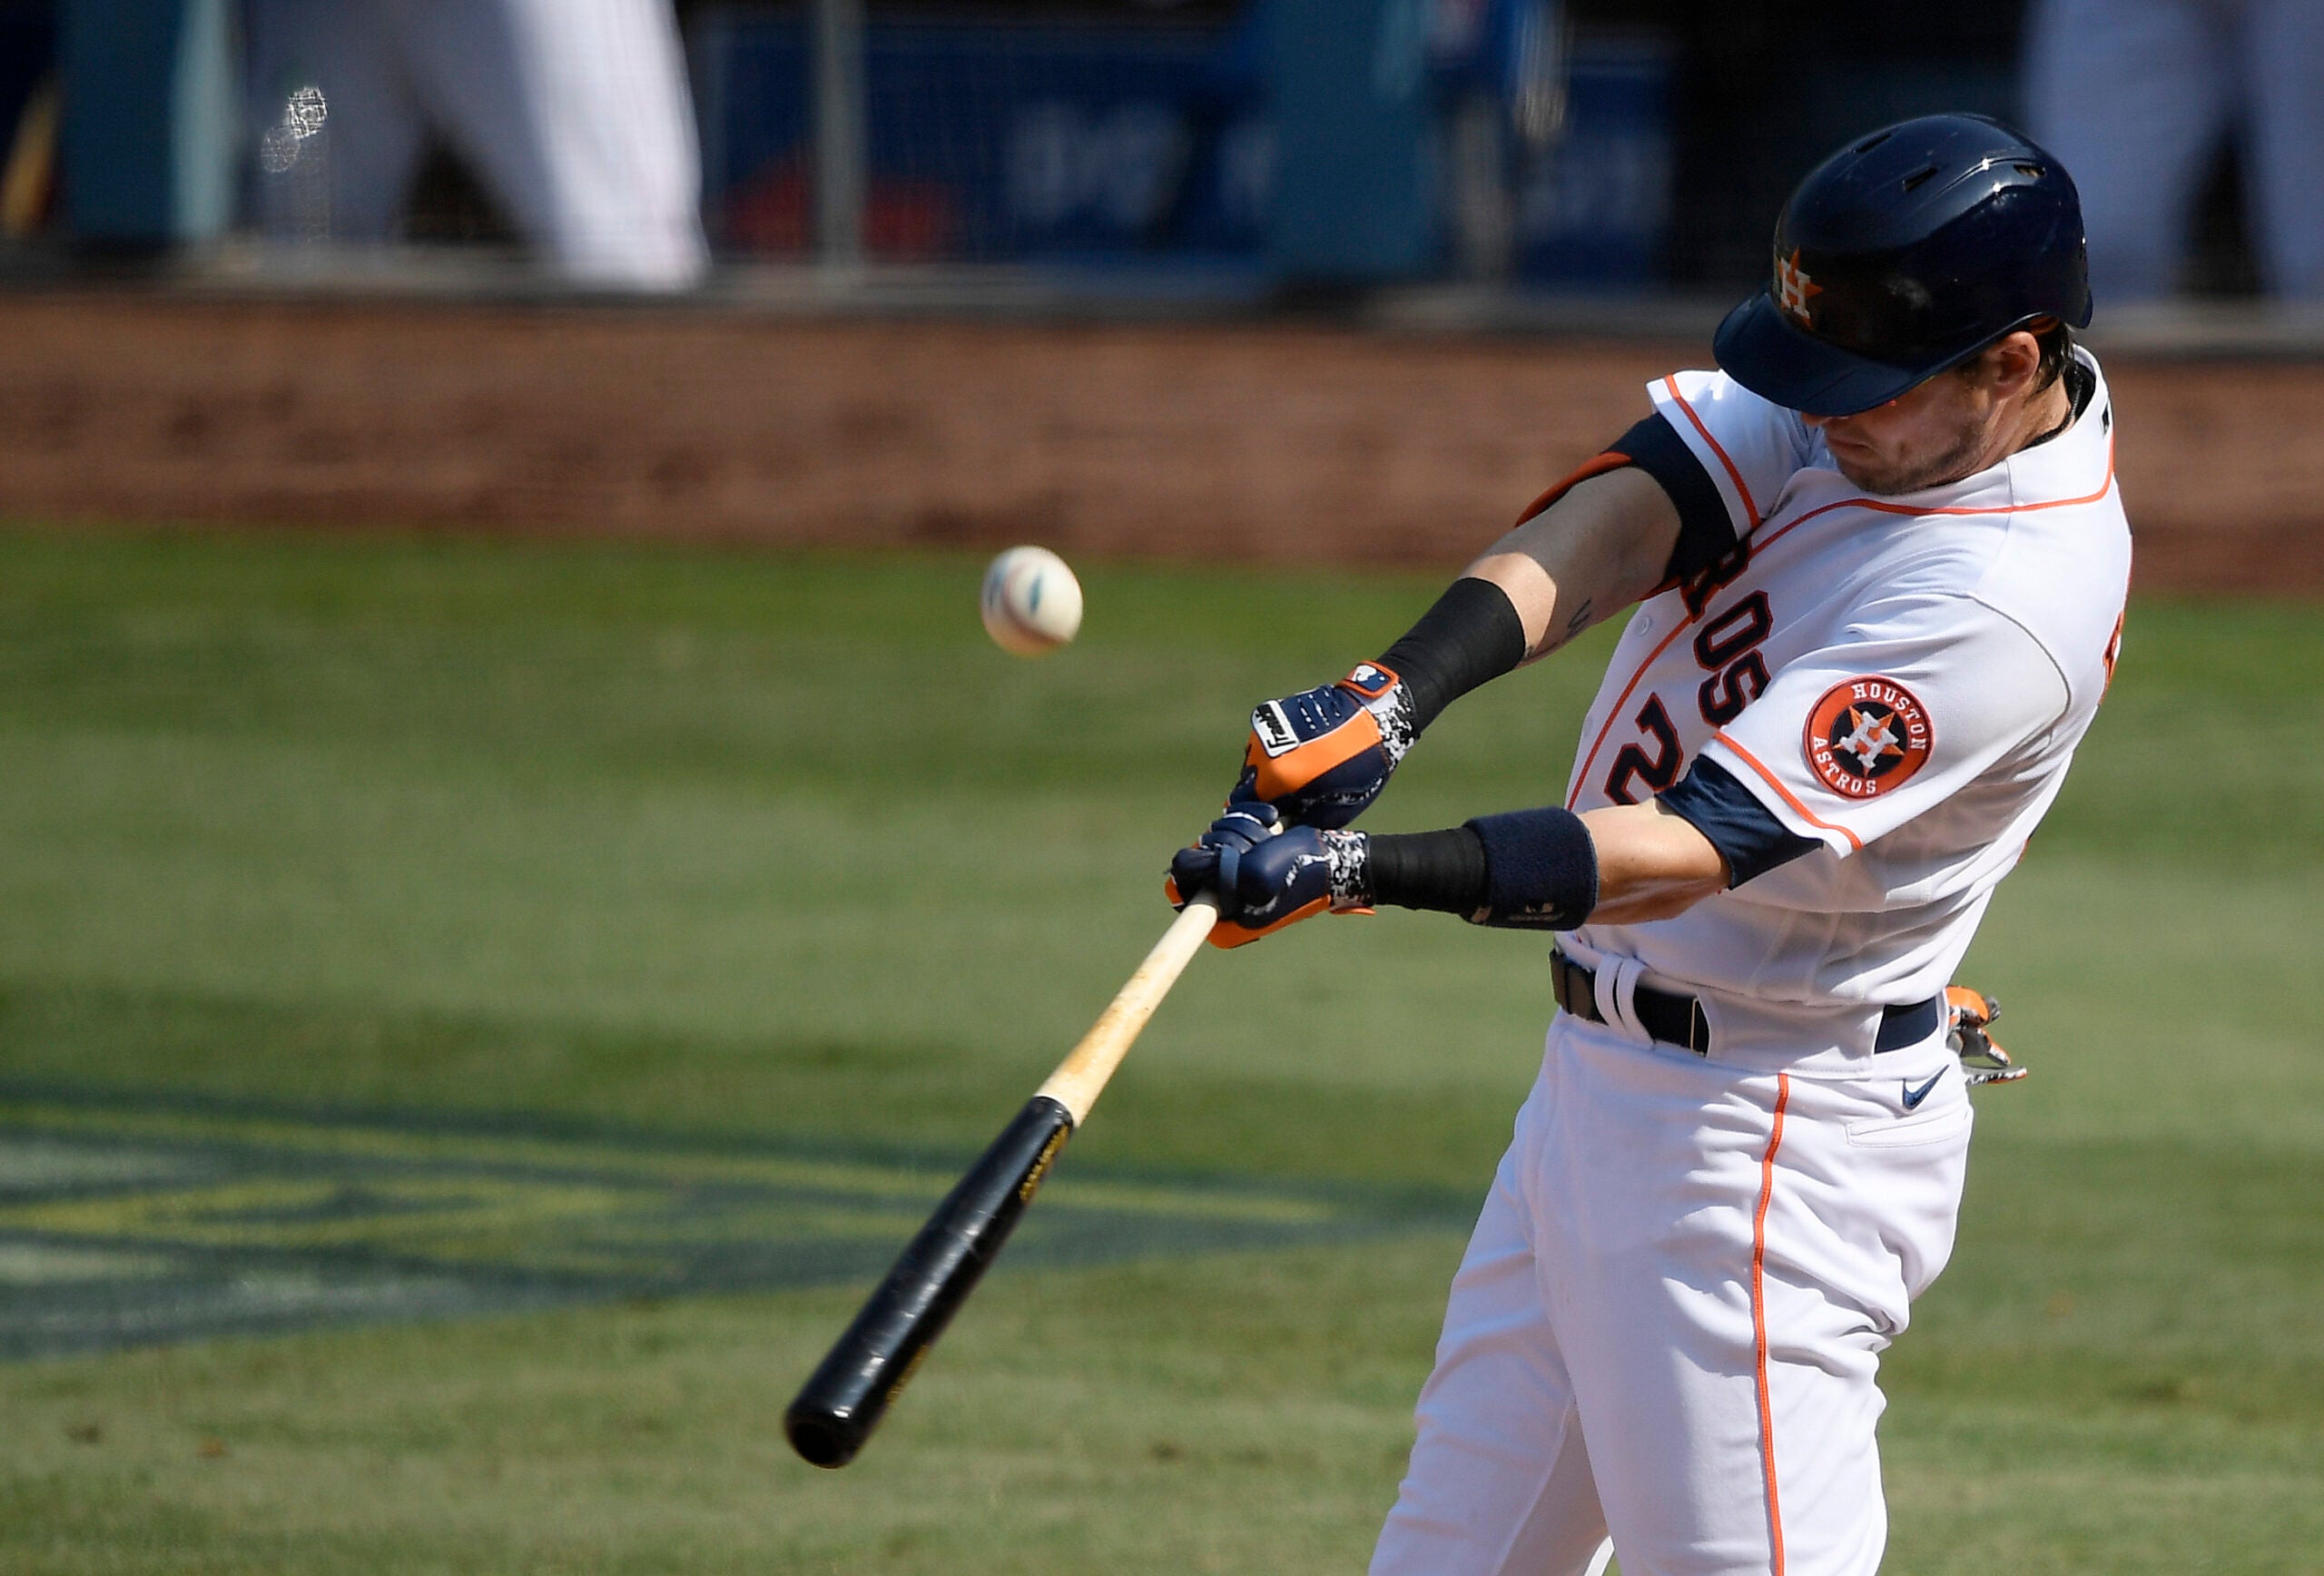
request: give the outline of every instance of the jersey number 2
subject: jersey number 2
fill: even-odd
[[[1703,626],[1692,645],[1699,665],[1710,675],[1699,687],[1698,703],[1702,717],[1715,728],[1729,723],[1767,689],[1770,677],[1758,647],[1772,630],[1772,613],[1765,592],[1755,592]],[[1667,789],[1677,781],[1683,764],[1683,751],[1678,734],[1659,696],[1650,696],[1635,717],[1635,724],[1653,750],[1637,743],[1625,745],[1617,754],[1603,791],[1610,802],[1628,804]]]
[[[1615,803],[1630,804],[1665,790],[1677,782],[1684,758],[1679,735],[1659,697],[1650,696],[1636,717],[1636,725],[1655,747],[1651,755],[1639,744],[1625,744],[1616,757],[1605,787],[1606,796]],[[1633,780],[1645,785],[1643,794],[1632,789]]]

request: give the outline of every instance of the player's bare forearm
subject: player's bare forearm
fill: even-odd
[[[1654,799],[1643,803],[1604,807],[1589,811],[1581,817],[1596,850],[1599,873],[1598,901],[1590,917],[1593,921],[1612,924],[1635,923],[1676,917],[1703,899],[1727,889],[1730,877],[1724,857],[1694,824]]]
[[[1579,482],[1548,508],[1507,533],[1463,573],[1500,586],[1514,606],[1524,628],[1529,661],[1548,655],[1593,625],[1640,600],[1660,581],[1679,536],[1679,513],[1660,484],[1641,470],[1624,467]]]
[[[1271,805],[1290,823],[1335,830],[1354,820],[1381,793],[1392,771],[1428,724],[1458,696],[1547,653],[1651,590],[1663,576],[1679,533],[1679,515],[1659,481],[1628,468],[1586,478],[1505,537],[1480,559],[1376,662],[1360,664],[1345,679],[1255,707],[1241,776],[1228,793],[1229,803],[1257,802]]]

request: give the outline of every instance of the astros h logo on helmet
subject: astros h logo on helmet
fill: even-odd
[[[1823,785],[1849,799],[1868,799],[1887,792],[1911,778],[1927,760],[1933,745],[1933,730],[1925,706],[1908,689],[1893,680],[1875,675],[1852,677],[1828,689],[1812,710],[1805,731],[1804,747],[1807,762]]]
[[[1785,312],[1797,320],[1803,327],[1810,325],[1809,299],[1824,291],[1799,266],[1799,250],[1796,247],[1788,258],[1778,258],[1777,274],[1778,302]]]

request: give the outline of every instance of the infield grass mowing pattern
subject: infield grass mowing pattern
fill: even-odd
[[[976,627],[971,560],[769,557],[438,541],[19,533],[0,552],[0,1072],[27,1078],[344,1104],[537,1112],[714,1133],[810,1133],[970,1152],[1015,1108],[1159,931],[1158,872],[1230,776],[1241,710],[1384,646],[1433,592],[1429,579],[1098,568],[1084,641],[1040,665],[1002,658]],[[775,1413],[856,1298],[856,1288],[211,1345],[0,1369],[0,1565],[13,1571],[1334,1571],[1357,1569],[1393,1485],[1458,1235],[1021,1276],[1003,1264],[861,1463],[822,1475],[788,1457]],[[2270,604],[2143,604],[2134,614],[2119,680],[2062,803],[1995,906],[1968,975],[2008,1004],[2002,1034],[2037,1073],[1984,1098],[1961,1249],[1886,1364],[1893,1571],[2298,1571],[2324,1566],[2324,1093],[2314,992],[2324,839],[2324,611]],[[1388,1180],[1480,1192],[1531,1072],[1548,1007],[1538,941],[1397,913],[1312,925],[1192,969],[1065,1162]],[[1433,730],[1375,819],[1393,831],[1554,796],[1609,635],[1464,702]]]

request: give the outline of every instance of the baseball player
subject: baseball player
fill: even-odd
[[[2024,80],[2027,114],[2035,133],[2081,171],[2093,276],[2112,304],[2171,294],[2191,243],[2194,209],[2211,163],[2230,133],[2237,139],[2249,227],[2263,290],[2286,299],[2324,301],[2324,8],[2311,0],[2035,0],[2027,12]]]
[[[519,231],[567,281],[594,289],[645,291],[682,291],[701,281],[709,261],[699,218],[699,160],[682,49],[670,0],[250,0],[251,74],[260,125],[271,123],[300,88],[319,89],[326,115],[323,175],[329,232],[339,240],[368,243],[391,239],[430,133],[447,139],[478,174]]]
[[[1452,1288],[1408,1473],[1374,1556],[1375,1576],[1565,1576],[1592,1568],[1609,1534],[1629,1576],[1869,1576],[1886,1532],[1875,1438],[1877,1360],[1951,1252],[1972,1118],[1954,1026],[1974,1036],[1986,1004],[1946,987],[1994,891],[2051,802],[2106,686],[2120,635],[2131,548],[2112,469],[2112,412],[2098,364],[2072,340],[2091,316],[2076,191],[2050,153],[1988,119],[1951,114],[1910,121],[1853,142],[1809,173],[1777,219],[1771,279],[1716,334],[1717,371],[1678,372],[1650,386],[1651,413],[1531,509],[1389,651],[1337,684],[1259,706],[1227,813],[1172,863],[1173,895],[1215,889],[1229,947],[1317,912],[1396,904],[1554,932],[1550,974],[1561,1012]],[[1564,801],[1408,836],[1346,831],[1428,724],[1454,698],[1636,604],[1584,725]]]

